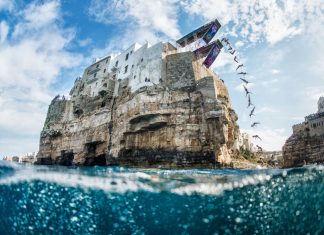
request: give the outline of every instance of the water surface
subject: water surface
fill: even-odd
[[[74,168],[38,166],[19,166],[0,161],[0,234],[191,234],[324,234],[324,167],[314,165],[301,168],[283,170],[275,169],[243,170],[213,169],[176,170],[111,167]]]

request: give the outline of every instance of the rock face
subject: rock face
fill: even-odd
[[[284,167],[290,167],[301,166],[305,164],[318,163],[324,163],[324,138],[322,137],[303,135],[298,134],[294,134],[289,137],[284,146],[283,149]]]
[[[301,166],[305,164],[316,163],[324,163],[324,104],[324,99],[322,96],[318,102],[318,112],[305,117],[305,121],[303,123],[299,124],[293,126],[293,133],[287,140],[283,148],[283,153],[284,167],[288,167]]]
[[[191,52],[176,53],[170,44],[164,44],[164,53],[161,58],[161,77],[157,83],[150,82],[133,91],[129,81],[137,75],[130,74],[126,79],[119,79],[112,73],[103,78],[106,90],[101,90],[93,96],[84,92],[88,85],[86,76],[77,80],[71,92],[71,100],[63,99],[59,97],[54,98],[49,107],[47,117],[41,134],[39,151],[36,164],[85,165],[161,166],[174,166],[186,167],[193,166],[212,167],[231,164],[231,149],[238,134],[237,117],[230,104],[228,92],[223,82],[212,71],[201,66],[201,61],[197,60]],[[146,82],[150,79],[145,77]]]

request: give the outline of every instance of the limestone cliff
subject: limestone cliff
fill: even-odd
[[[288,167],[301,166],[305,164],[318,163],[324,163],[324,99],[322,96],[318,102],[318,111],[317,113],[306,116],[304,122],[293,126],[293,134],[287,139],[285,144],[283,147],[283,153],[284,167]]]
[[[106,85],[93,96],[90,92],[85,92],[89,83],[85,77],[78,79],[71,92],[71,100],[56,97],[50,104],[46,120],[41,134],[39,151],[36,164],[87,165],[166,166],[178,166],[182,167],[193,166],[212,167],[231,164],[231,149],[238,134],[237,117],[230,104],[228,92],[223,82],[210,70],[203,68],[200,61],[196,60],[192,52],[176,53],[170,44],[163,44],[163,54],[161,58],[160,77],[156,83],[149,79],[149,73],[145,79],[145,86],[135,89],[131,85],[131,79],[137,79],[135,74],[131,74],[124,79],[117,79],[114,70],[102,80]],[[140,71],[146,68],[142,67]]]
[[[304,135],[300,133],[298,134],[294,134],[288,138],[283,148],[284,167],[290,167],[301,166],[305,164],[320,163],[324,162],[324,136],[314,136]]]

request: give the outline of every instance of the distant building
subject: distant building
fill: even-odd
[[[37,153],[35,152],[31,152],[33,153],[28,153],[25,155],[19,157],[19,163],[33,163],[36,159],[36,157]]]
[[[263,151],[259,157],[264,161],[271,165],[276,166],[281,166],[283,162],[282,151]]]
[[[35,152],[31,152],[33,153],[28,153],[24,155],[20,156],[6,156],[2,159],[5,161],[8,161],[20,163],[34,163],[35,159],[36,161],[36,157],[37,153]]]
[[[318,101],[318,109],[317,113],[312,114],[305,117],[305,121],[303,123],[297,124],[293,126],[293,134],[304,133],[309,135],[310,136],[323,136],[324,134],[324,97],[320,97]]]
[[[15,162],[19,162],[19,157],[17,156],[5,156],[3,159],[3,160],[8,161]]]
[[[253,144],[252,143],[251,138],[248,133],[240,133],[234,143],[233,148],[234,150],[238,150],[242,149],[247,150],[252,152],[255,151],[255,148]]]

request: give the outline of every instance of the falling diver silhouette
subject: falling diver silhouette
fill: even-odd
[[[254,114],[255,110],[255,106],[254,106],[249,115],[250,117],[251,118]]]
[[[247,88],[244,84],[243,86],[244,90],[245,90],[246,96],[250,94],[252,94]]]
[[[240,68],[244,66],[245,65],[241,64],[237,66],[236,71]]]
[[[261,123],[259,122],[254,122],[251,126],[251,127],[255,127]]]
[[[247,108],[251,107],[252,105],[253,107],[253,102],[252,104],[250,95],[248,95],[248,104]]]
[[[252,137],[256,139],[259,139],[261,142],[262,140],[259,135],[253,135]]]
[[[238,78],[241,80],[246,84],[251,83],[249,81],[243,78]]]

